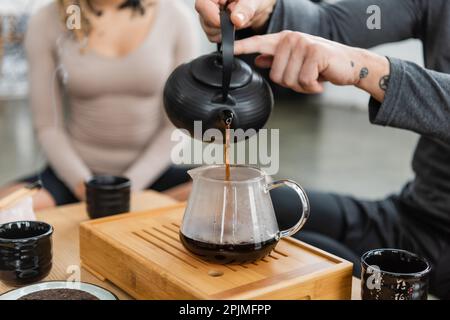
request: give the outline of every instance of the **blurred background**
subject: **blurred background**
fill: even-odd
[[[294,179],[308,188],[348,193],[367,198],[378,198],[390,193],[398,192],[403,184],[411,177],[410,160],[417,138],[415,134],[398,130],[373,126],[369,124],[367,110],[368,95],[353,88],[337,88],[330,85],[322,96],[305,97],[293,95],[280,96],[276,102],[276,107],[268,127],[280,129],[280,166],[279,177]],[[27,98],[27,69],[22,43],[29,15],[51,0],[0,0],[0,91],[0,185],[36,171],[45,164],[45,160],[35,140]],[[402,43],[374,48],[377,52],[413,61],[422,64],[421,45],[419,41],[407,41]],[[214,47],[207,40],[198,26],[198,35],[203,40],[201,49],[205,52],[212,51]],[[187,2],[194,14],[194,0],[178,0]]]

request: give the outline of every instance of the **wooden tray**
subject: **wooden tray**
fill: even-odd
[[[216,265],[205,262],[187,252],[180,242],[178,236],[179,229],[185,205],[177,205],[146,212],[125,214],[86,222],[80,225],[80,256],[84,267],[102,279],[110,281],[137,299],[351,299],[352,269],[351,263],[294,239],[284,239],[279,242],[275,250],[263,260],[248,265]]]

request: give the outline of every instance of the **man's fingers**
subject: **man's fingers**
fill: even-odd
[[[220,28],[219,5],[219,1],[217,0],[197,0],[195,4],[195,8],[200,15],[204,21],[208,26]]]
[[[318,81],[320,76],[319,71],[319,65],[315,59],[315,56],[306,58],[300,71],[298,75],[298,82],[301,87],[308,93],[319,93],[323,92],[323,84]]]
[[[245,39],[236,41],[235,44],[235,51],[234,49],[236,55],[258,53],[268,55],[274,55],[276,49],[278,44],[279,34],[268,34],[270,35],[256,36]]]
[[[285,37],[280,43],[276,49],[274,56],[274,60],[271,68],[270,77],[272,81],[279,84],[283,84],[283,76],[285,72],[291,53],[293,49],[290,42]]]
[[[234,25],[238,28],[243,28],[249,25],[256,12],[259,5],[259,0],[241,0],[237,1],[233,1],[227,6],[231,13],[231,19]],[[220,6],[225,4],[228,1],[224,0],[196,0],[195,7],[197,11],[207,24],[214,27],[220,27],[220,18],[219,16]]]
[[[220,42],[221,40],[221,30],[218,28],[212,27],[206,23],[203,19],[204,18],[200,18],[201,25],[209,40],[213,42]]]
[[[237,2],[233,2],[229,7],[232,13],[231,15],[231,19],[234,25],[238,28],[243,28],[249,25],[250,22],[254,17],[257,10],[260,5],[260,0],[240,0]]]
[[[298,88],[299,84],[298,80],[300,71],[302,67],[304,60],[304,55],[302,51],[300,45],[292,50],[290,56],[289,61],[285,70],[282,81],[282,85],[293,89]]]
[[[271,68],[270,75],[271,80],[277,83],[290,88],[296,91],[306,93],[319,93],[323,92],[323,85],[321,82],[320,73],[317,50],[308,50],[309,42],[299,38],[299,36],[291,32],[284,32],[282,33],[257,36],[241,40],[235,42],[235,55],[257,53],[261,54],[254,60],[257,66],[263,68]]]
[[[260,55],[256,57],[255,61],[255,65],[260,68],[265,69],[271,68],[271,67],[273,63],[273,56],[269,55]]]

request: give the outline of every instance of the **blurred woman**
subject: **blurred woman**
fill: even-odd
[[[180,0],[60,0],[47,5],[31,18],[26,39],[26,47],[30,68],[30,100],[38,139],[48,159],[49,166],[36,177],[26,178],[23,183],[42,179],[45,190],[35,200],[36,209],[75,202],[84,198],[84,182],[95,174],[123,175],[130,178],[135,191],[151,188],[162,191],[188,180],[185,171],[171,166],[170,155],[172,144],[170,137],[173,128],[169,123],[162,108],[162,93],[165,81],[174,68],[196,56],[198,48],[194,23],[189,11]],[[67,113],[62,107],[67,102]]]

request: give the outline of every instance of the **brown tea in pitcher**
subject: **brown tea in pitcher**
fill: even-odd
[[[241,264],[250,263],[261,259],[267,256],[274,249],[278,241],[276,237],[262,242],[248,242],[223,244],[219,244],[210,242],[195,240],[187,236],[180,232],[180,240],[186,249],[205,260],[213,263],[222,264]],[[225,194],[220,218],[222,222],[229,221],[233,215],[236,215],[236,208],[234,200],[228,200],[234,198],[234,194],[235,188],[232,187],[233,181],[231,175],[231,163],[230,159],[231,137],[231,129],[233,116],[231,115],[223,120],[225,125],[224,150],[224,159],[225,167],[224,182],[226,186],[221,194]]]
[[[219,264],[244,264],[253,262],[261,259],[269,255],[276,245],[278,241],[275,239],[271,239],[263,242],[253,243],[231,244],[216,244],[194,240],[185,236],[180,231],[180,239],[183,244],[189,251],[207,261]]]
[[[230,180],[230,174],[231,176],[230,167],[230,158],[231,134],[231,130],[232,118],[229,118],[225,120],[226,127],[225,131],[224,152],[225,173],[225,180],[228,181]]]

